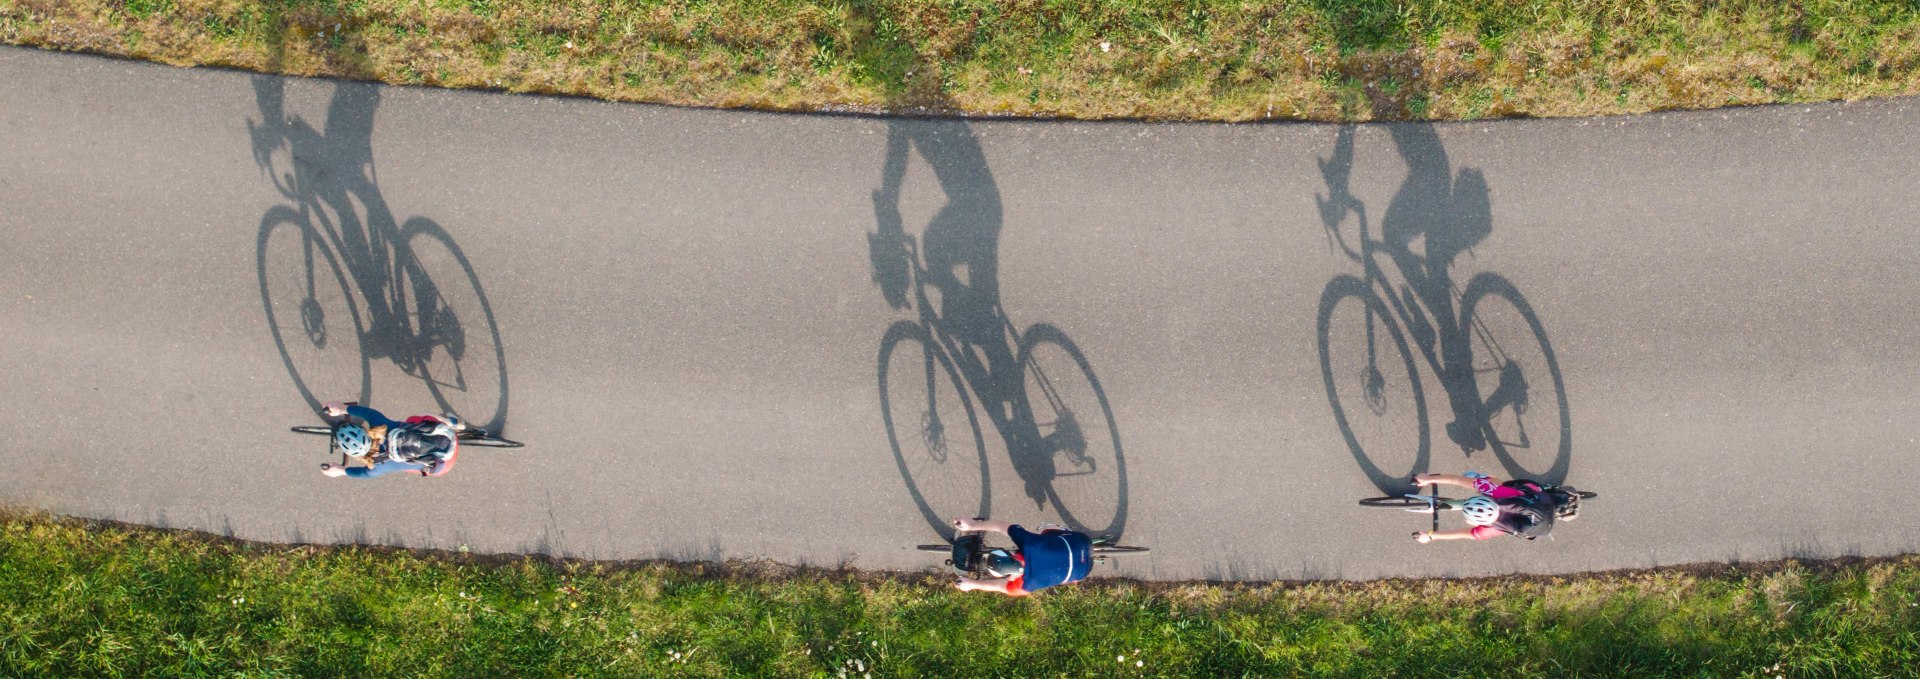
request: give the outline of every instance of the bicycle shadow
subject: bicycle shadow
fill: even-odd
[[[1388,494],[1406,492],[1411,475],[1431,470],[1433,433],[1421,369],[1437,378],[1451,419],[1440,429],[1467,455],[1490,448],[1508,476],[1556,484],[1564,482],[1571,458],[1570,418],[1563,375],[1539,317],[1513,283],[1493,272],[1475,273],[1462,288],[1451,272],[1456,260],[1492,234],[1491,194],[1482,173],[1473,167],[1455,170],[1432,123],[1383,124],[1408,172],[1378,223],[1379,238],[1370,237],[1365,204],[1350,193],[1348,182],[1355,165],[1355,125],[1340,127],[1331,156],[1318,160],[1328,194],[1314,196],[1331,246],[1363,266],[1361,275],[1335,275],[1322,295],[1316,327],[1322,375],[1337,424],[1357,464],[1377,488]]]
[[[1040,322],[1020,332],[1000,305],[998,254],[1003,210],[1000,194],[977,137],[964,119],[889,119],[881,184],[872,197],[878,229],[868,235],[874,280],[889,304],[918,318],[894,322],[882,340],[877,367],[883,419],[899,470],[916,505],[931,527],[951,540],[953,516],[991,516],[992,483],[984,437],[990,431],[1000,435],[1026,496],[1041,510],[1051,503],[1069,529],[1118,538],[1124,529],[1128,507],[1124,455],[1107,397],[1084,355],[1059,328]],[[911,159],[916,153],[932,171],[944,201],[917,240],[904,229],[900,206]]]
[[[275,206],[263,216],[257,242],[258,274],[266,319],[284,363],[297,389],[317,414],[323,401],[351,400],[372,404],[372,362],[385,359],[425,384],[441,409],[494,433],[505,428],[509,398],[506,362],[495,316],[471,264],[449,233],[434,220],[419,216],[397,221],[380,188],[371,139],[382,87],[370,83],[336,82],[320,128],[286,110],[286,78],[254,75],[252,82],[261,119],[246,121],[256,163],[287,203]]]

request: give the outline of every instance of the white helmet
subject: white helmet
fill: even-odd
[[[1483,495],[1470,498],[1462,503],[1460,508],[1467,522],[1475,526],[1489,526],[1494,524],[1500,516],[1499,504],[1489,497]]]
[[[366,429],[356,424],[345,424],[336,429],[334,436],[334,442],[347,456],[355,458],[363,458],[371,451],[371,443]]]

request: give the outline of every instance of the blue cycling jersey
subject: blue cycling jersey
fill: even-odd
[[[1030,592],[1061,584],[1075,582],[1085,578],[1091,567],[1091,540],[1084,533],[1050,530],[1035,534],[1018,525],[1012,525],[1007,532],[1025,560],[1025,570],[1020,588]]]

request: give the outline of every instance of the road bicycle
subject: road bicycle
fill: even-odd
[[[1512,476],[1557,481],[1565,477],[1571,450],[1570,419],[1562,373],[1537,313],[1511,282],[1495,273],[1478,273],[1462,288],[1444,275],[1416,276],[1386,242],[1372,235],[1364,204],[1347,192],[1346,176],[1351,160],[1351,130],[1344,130],[1334,159],[1318,161],[1331,189],[1327,197],[1315,196],[1331,242],[1362,267],[1361,275],[1339,274],[1328,282],[1318,303],[1317,346],[1325,388],[1337,422],[1354,457],[1378,488],[1388,489],[1428,467],[1431,445],[1424,389],[1407,337],[1446,391],[1454,419],[1444,427],[1449,438],[1467,454],[1490,448]],[[1405,468],[1382,469],[1383,460],[1411,444],[1414,455]],[[1339,227],[1350,213],[1357,218],[1357,242],[1350,242]],[[1401,274],[1397,286],[1380,260],[1385,256]]]
[[[422,380],[442,409],[495,430],[505,424],[507,385],[504,354],[491,308],[469,261],[447,232],[430,219],[415,216],[398,223],[379,189],[371,149],[371,119],[379,94],[369,85],[339,85],[322,131],[284,110],[277,78],[255,78],[263,121],[248,121],[256,162],[289,204],[274,206],[263,216],[257,242],[257,269],[268,325],[294,384],[317,412],[322,405],[316,394],[350,393],[365,401],[371,397],[371,360],[388,359],[408,375]]]
[[[455,430],[462,446],[508,448],[522,448],[526,444],[505,438],[481,428],[468,425]],[[339,453],[341,458],[340,466],[344,468],[355,459],[340,450],[333,436],[338,427],[334,425],[312,426],[311,424],[291,427],[292,432],[302,434],[328,436],[329,454]],[[358,461],[369,467],[376,465],[386,458],[384,451],[377,447]],[[349,401],[346,405],[359,405]]]
[[[1425,494],[1405,494],[1401,495],[1369,498],[1358,500],[1361,506],[1399,509],[1409,512],[1430,514],[1432,518],[1432,530],[1437,531],[1440,513],[1450,511],[1460,511],[1463,504],[1471,497],[1449,498],[1439,495],[1439,484],[1430,484]],[[1586,491],[1572,491],[1581,501],[1597,497],[1597,493]],[[1557,489],[1559,486],[1541,485],[1543,492]]]
[[[928,293],[927,270],[913,236],[901,234],[918,319],[893,322],[883,337],[878,356],[879,389],[887,433],[900,470],[924,518],[943,535],[952,534],[945,517],[963,513],[990,515],[991,490],[985,444],[973,399],[1006,442],[1015,469],[1037,505],[1050,501],[1068,524],[1083,532],[1117,535],[1123,528],[1127,480],[1124,456],[1110,404],[1083,352],[1059,329],[1043,322],[1020,333],[996,302],[993,311],[1001,343],[1017,337],[1016,375],[997,374],[980,350],[955,338],[938,315]],[[1061,500],[1063,493],[1074,500],[1073,506]],[[1068,494],[1060,491],[1063,484],[1073,484]]]
[[[916,546],[917,551],[949,554],[943,563],[975,580],[1002,577],[988,569],[994,555],[1004,560],[1011,557],[1014,552],[1014,548],[991,546],[987,544],[984,533],[977,531],[967,531],[956,534],[950,544],[924,544]],[[1111,558],[1131,554],[1142,554],[1150,552],[1150,548],[1115,544],[1105,538],[1095,538],[1091,548],[1094,564],[1107,564]],[[1042,526],[1043,531],[1048,527]]]

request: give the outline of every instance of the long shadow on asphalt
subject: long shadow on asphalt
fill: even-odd
[[[1026,496],[1041,510],[1051,503],[1069,529],[1118,539],[1125,526],[1128,506],[1126,468],[1119,435],[1108,400],[1086,357],[1061,329],[1039,322],[1021,331],[1007,316],[1000,300],[997,271],[1002,214],[1001,196],[976,136],[964,120],[896,119],[889,122],[881,186],[872,195],[878,231],[867,236],[874,278],[888,304],[910,316],[887,327],[881,342],[877,370],[883,417],[898,468],[917,507],[933,529],[950,540],[955,516],[991,516],[992,485],[983,431],[993,431],[1003,440]],[[931,167],[945,201],[917,239],[905,230],[900,207],[911,157],[915,152]]]
[[[378,85],[336,82],[321,128],[286,110],[284,78],[255,75],[253,82],[261,120],[247,122],[256,163],[287,203],[267,210],[258,233],[258,275],[266,319],[293,383],[316,413],[324,401],[345,400],[373,403],[372,362],[385,359],[425,383],[441,409],[496,433],[505,429],[509,398],[506,362],[494,316],[473,267],[445,229],[429,218],[417,216],[398,221],[380,190],[371,134],[382,91]]]
[[[1482,173],[1470,167],[1455,171],[1432,124],[1398,123],[1383,125],[1409,172],[1372,233],[1366,204],[1349,192],[1348,181],[1356,162],[1355,126],[1338,129],[1331,155],[1318,162],[1328,192],[1315,198],[1330,243],[1360,266],[1360,274],[1338,274],[1325,286],[1317,316],[1317,343],[1322,374],[1334,417],[1359,467],[1384,494],[1409,492],[1409,477],[1430,470],[1433,432],[1419,368],[1423,365],[1439,380],[1448,410],[1444,434],[1468,456],[1490,448],[1508,476],[1555,484],[1564,482],[1571,458],[1570,418],[1563,375],[1539,317],[1514,284],[1496,273],[1476,273],[1462,288],[1448,271],[1457,257],[1491,235],[1493,222],[1489,191]]]

